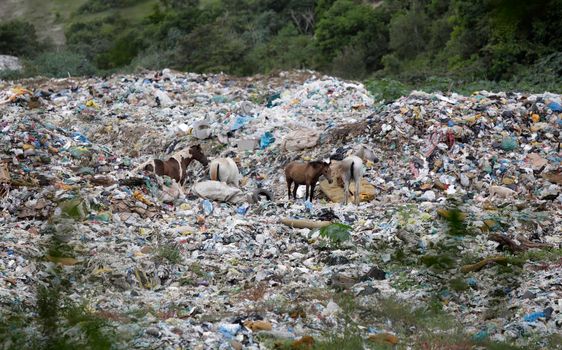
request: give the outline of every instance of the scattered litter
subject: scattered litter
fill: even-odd
[[[419,306],[437,295],[445,311],[457,317],[468,333],[479,339],[506,337],[520,343],[559,332],[562,307],[557,299],[562,278],[560,260],[525,260],[525,254],[557,249],[562,245],[560,128],[562,119],[559,95],[540,94],[476,92],[470,96],[415,92],[384,105],[374,101],[363,85],[305,71],[284,72],[268,77],[237,78],[219,74],[193,74],[164,70],[156,81],[154,72],[87,79],[26,80],[24,85],[4,81],[0,91],[0,227],[3,236],[0,245],[0,312],[34,304],[34,288],[42,283],[45,268],[81,271],[68,285],[69,296],[88,296],[88,307],[107,314],[134,315],[135,321],[118,325],[131,334],[135,348],[263,348],[262,338],[284,339],[295,348],[310,348],[345,325],[346,309],[337,297],[339,291],[366,307],[386,298],[396,298]],[[343,205],[345,189],[339,173],[332,183],[320,180],[313,202],[288,199],[283,167],[291,161],[331,160],[335,164],[353,154],[365,163],[358,204]],[[185,184],[141,169],[152,159],[166,160],[184,152],[197,143],[209,160],[228,158],[235,162],[242,178],[239,187],[209,179],[209,167],[196,162],[184,165]],[[381,319],[380,332],[369,331],[371,324],[360,327],[361,339],[385,345],[414,346]],[[75,247],[75,253],[42,251],[46,241],[56,230],[63,245]],[[509,312],[484,313],[503,303],[502,297],[509,298]],[[451,256],[434,252],[445,244],[456,249]],[[299,186],[296,197],[305,198],[305,187]],[[72,221],[71,228],[56,222]],[[456,237],[451,231],[467,233]]]

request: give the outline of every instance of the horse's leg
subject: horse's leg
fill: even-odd
[[[290,202],[291,196],[291,183],[292,183],[291,181],[287,179],[288,194],[288,198]]]
[[[356,205],[359,205],[360,201],[360,179],[355,179],[355,193],[354,200]]]
[[[296,200],[296,198],[297,190],[299,186],[295,181],[293,191],[293,199]]]
[[[304,185],[306,186],[306,190],[305,201],[308,200],[309,196],[309,188],[310,184],[309,186],[308,182]]]
[[[313,198],[315,188],[315,184],[317,183],[313,182],[311,185],[310,200],[311,204],[313,200]]]
[[[349,185],[350,179],[346,176],[344,175],[343,179],[344,181],[344,205],[347,205],[348,201],[349,191]]]

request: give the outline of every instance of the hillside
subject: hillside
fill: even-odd
[[[104,16],[113,16],[117,14],[125,18],[130,20],[134,23],[142,19],[150,13],[154,4],[158,3],[158,0],[141,0],[132,5],[116,9],[110,9],[93,13],[77,13],[78,9],[89,1],[87,0],[4,0],[0,2],[0,21],[6,21],[16,19],[21,19],[32,23],[37,29],[38,34],[41,39],[52,39],[56,45],[64,45],[65,41],[65,27],[74,22],[84,21],[88,22]]]
[[[294,69],[310,69],[339,77],[360,80],[394,80],[408,87],[447,91],[466,91],[465,86],[488,90],[540,92],[545,91],[560,92],[562,84],[562,27],[560,23],[562,8],[557,0],[531,1],[414,0],[362,1],[349,0],[295,1],[243,0],[232,1],[218,0],[81,0],[19,1],[1,1],[3,20],[29,21],[36,26],[39,38],[54,37],[57,44],[67,41],[63,47],[38,41],[29,24],[0,22],[0,53],[25,58],[26,69],[18,74],[7,73],[7,78],[40,75],[56,77],[72,75],[87,76],[139,70],[171,68],[198,73],[225,73],[242,76]],[[400,84],[384,82],[380,84],[400,89]]]

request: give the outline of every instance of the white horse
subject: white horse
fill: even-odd
[[[360,188],[361,180],[365,172],[362,159],[356,156],[352,155],[342,160],[340,164],[340,168],[342,179],[344,183],[344,203],[346,206],[348,202],[349,190],[349,186],[351,181],[353,180],[355,184],[354,201],[355,204],[358,205],[360,200]]]
[[[231,184],[237,188],[239,188],[239,183],[242,176],[240,175],[239,170],[236,164],[233,159],[229,158],[218,158],[211,161],[210,168],[210,176],[211,180],[216,181],[224,182],[228,184]]]

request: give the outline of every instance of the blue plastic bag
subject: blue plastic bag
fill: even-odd
[[[562,107],[559,103],[555,102],[552,102],[547,105],[549,109],[550,109],[555,112],[562,112]]]
[[[232,132],[241,128],[251,120],[252,118],[248,116],[238,116],[233,124],[230,129]]]
[[[264,149],[274,142],[275,142],[275,139],[272,133],[270,132],[266,132],[261,136],[260,141],[260,149]]]
[[[239,214],[243,216],[246,214],[249,208],[249,205],[243,205],[239,207],[236,210],[237,214]]]
[[[223,324],[219,326],[218,331],[227,339],[231,339],[240,331],[241,327],[239,324]]]
[[[90,142],[85,135],[84,135],[79,132],[75,132],[71,135],[73,139],[74,140],[83,144],[90,144]]]
[[[535,312],[525,316],[523,319],[527,322],[534,322],[538,320],[540,318],[544,318],[545,316],[544,312],[540,311],[542,312]]]

